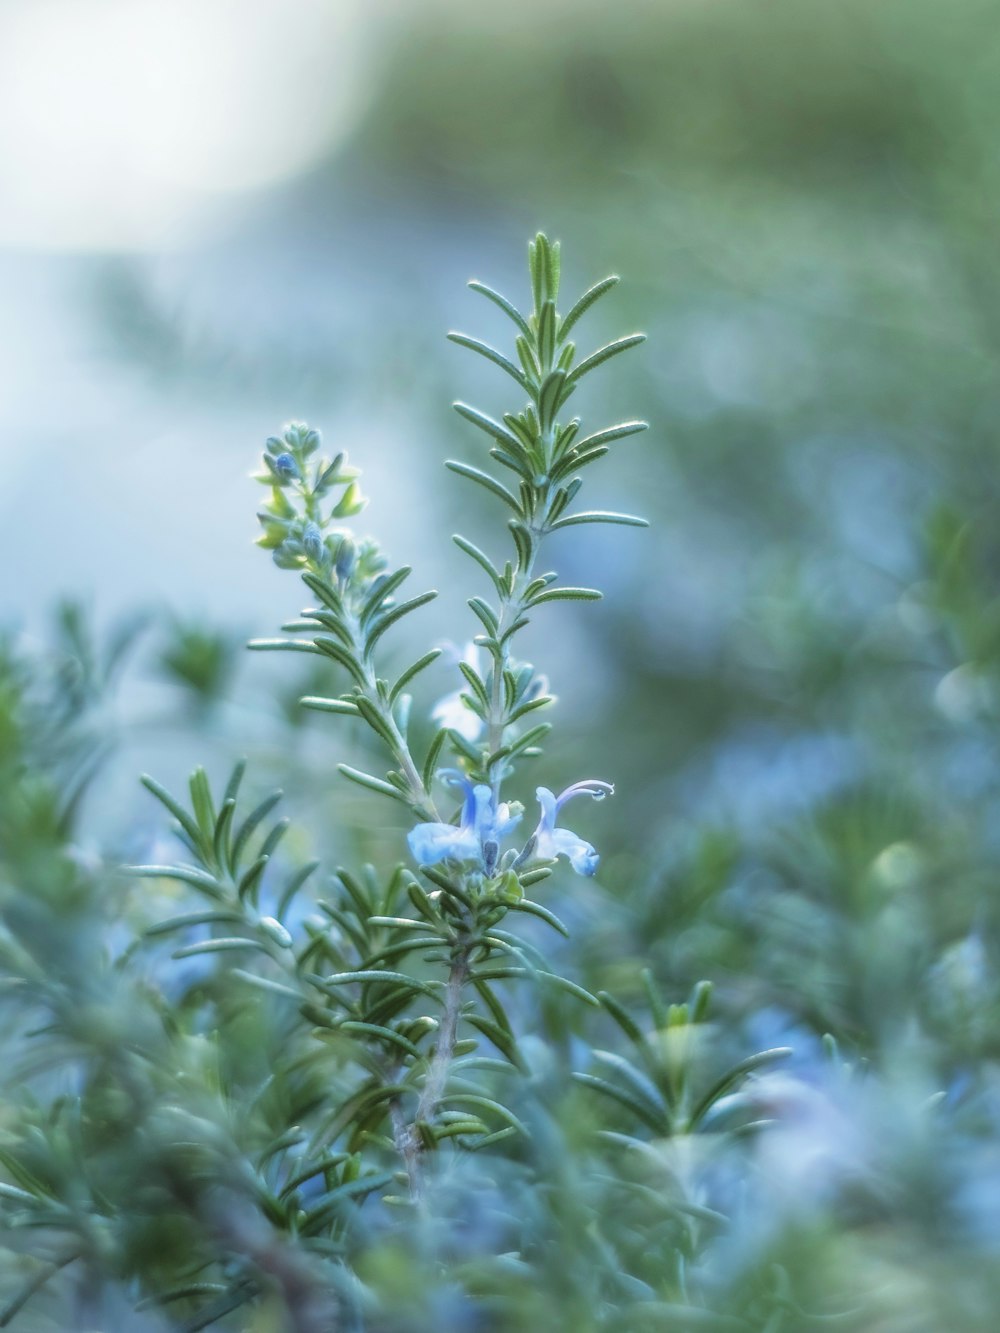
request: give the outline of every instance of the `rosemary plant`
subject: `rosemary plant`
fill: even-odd
[[[142,780],[170,815],[186,854],[183,862],[132,866],[130,874],[183,898],[124,949],[108,954],[95,923],[103,876],[72,853],[73,807],[58,804],[55,773],[39,788],[25,781],[20,761],[4,769],[6,828],[31,815],[47,848],[5,868],[4,883],[63,885],[12,911],[2,948],[13,987],[79,1077],[81,1093],[30,1104],[0,1152],[10,1182],[0,1186],[10,1229],[48,1238],[0,1313],[1,1327],[78,1271],[76,1320],[96,1319],[96,1293],[112,1288],[152,1326],[192,1331],[211,1326],[412,1331],[442,1320],[436,1301],[462,1293],[448,1327],[522,1328],[525,1317],[551,1322],[536,1275],[558,1260],[546,1292],[575,1327],[626,1328],[634,1306],[653,1319],[697,1317],[687,1266],[723,1220],[669,1167],[659,1144],[701,1132],[748,1074],[786,1053],[772,1049],[726,1070],[705,1065],[702,1036],[711,987],[700,983],[687,1004],[668,1004],[647,975],[648,1019],[638,1020],[612,994],[592,994],[538,949],[533,921],[566,938],[568,928],[538,895],[563,860],[578,876],[595,876],[599,853],[560,819],[571,799],[612,795],[605,778],[583,777],[558,794],[539,784],[534,816],[509,791],[525,763],[540,758],[552,699],[544,676],[516,656],[519,632],[552,601],[596,601],[599,591],[567,585],[541,563],[551,533],[594,523],[644,527],[642,518],[576,506],[584,470],[646,425],[632,420],[585,433],[566,407],[581,380],[643,340],[633,333],[578,359],[574,339],[583,318],[618,279],[603,279],[560,314],[560,247],[539,234],[529,247],[532,306],[527,315],[483,283],[470,284],[511,320],[513,356],[462,333],[449,336],[504,371],[520,398],[500,421],[460,401],[455,410],[486,439],[487,464],[447,464],[504,506],[511,548],[497,560],[463,534],[453,539],[487,583],[469,602],[478,629],[457,667],[461,681],[411,732],[412,686],[442,651],[432,646],[397,674],[385,672],[383,647],[435,593],[403,594],[409,567],[392,568],[377,544],[348,526],[365,502],[345,454],[324,459],[317,430],[295,423],[267,441],[259,479],[267,488],[260,541],[280,568],[298,571],[313,603],[277,637],[251,646],[314,655],[339,672],[340,692],[304,697],[303,705],[367,729],[387,757],[384,773],[339,765],[343,778],[409,812],[406,854],[389,873],[342,868],[321,881],[319,862],[289,862],[280,849],[290,821],[273,817],[280,793],[246,804],[242,760],[219,789],[199,767],[182,802],[149,776]],[[620,1033],[630,1051],[540,1049],[517,994],[529,990],[567,1031]],[[461,1253],[465,1222],[499,1190],[506,1201],[501,1250]],[[645,1242],[617,1250],[599,1238],[604,1208],[644,1212]],[[379,1271],[400,1240],[421,1257],[405,1301]],[[567,1096],[584,1100],[593,1127],[582,1155],[559,1111]],[[187,981],[159,974],[152,960],[164,938]],[[61,935],[41,927],[68,892],[76,906]],[[189,667],[191,643],[172,669],[213,689],[218,675]],[[10,672],[8,694],[26,708],[28,677]],[[655,1187],[637,1180],[630,1165],[638,1152]]]

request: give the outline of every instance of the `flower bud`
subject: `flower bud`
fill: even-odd
[[[336,556],[335,569],[339,579],[345,582],[349,579],[354,568],[356,556],[356,547],[350,535],[345,535],[342,539]]]
[[[284,541],[273,551],[273,559],[278,568],[289,569],[299,568],[304,549],[300,541],[290,538]]]
[[[315,563],[321,563],[326,552],[321,531],[315,522],[310,521],[305,527],[302,538],[302,545],[306,555]]]
[[[495,870],[499,853],[499,843],[494,839],[487,839],[482,846],[482,852],[484,869],[487,876],[492,876]]]
[[[286,451],[279,454],[274,460],[273,468],[284,481],[301,480],[301,471],[293,455]]]

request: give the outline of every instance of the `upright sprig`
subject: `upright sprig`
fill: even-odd
[[[527,318],[506,298],[478,280],[468,285],[498,306],[514,324],[517,364],[494,347],[463,333],[449,333],[450,340],[483,356],[504,370],[529,397],[521,411],[504,414],[501,422],[462,401],[455,404],[456,411],[491,438],[490,457],[518,478],[515,491],[482,469],[453,459],[446,465],[454,472],[480,485],[513,512],[508,524],[514,544],[513,556],[500,567],[466,537],[455,535],[455,543],[487,573],[496,595],[495,605],[478,596],[468,602],[485,631],[474,642],[487,653],[491,668],[482,675],[468,661],[459,664],[469,688],[462,701],[484,723],[484,741],[478,745],[453,729],[450,738],[473,779],[490,785],[496,803],[502,783],[518,757],[534,754],[550,726],[535,721],[535,713],[552,701],[529,668],[515,668],[510,646],[534,608],[557,600],[598,600],[602,594],[595,589],[558,585],[556,573],[535,573],[541,543],[552,532],[584,523],[609,523],[645,527],[645,519],[601,509],[568,512],[583,484],[578,472],[607,454],[612,443],[647,429],[645,421],[624,421],[582,437],[579,417],[562,420],[562,410],[583,377],[610,359],[644,341],[645,334],[630,334],[607,344],[578,362],[570,335],[584,314],[620,280],[612,275],[590,287],[562,317],[557,309],[560,281],[560,246],[539,232],[528,248],[533,309]],[[532,725],[514,730],[530,716]]]
[[[555,822],[564,803],[579,795],[603,800],[614,788],[594,778],[575,783],[557,796],[543,786],[537,789],[541,818],[520,846],[507,846],[522,816],[522,806],[499,801],[501,786],[520,757],[536,754],[549,725],[535,722],[535,713],[551,701],[543,677],[511,656],[511,644],[533,610],[553,600],[596,600],[597,590],[559,585],[556,574],[535,572],[541,543],[552,531],[598,521],[645,527],[644,519],[609,511],[570,511],[581,486],[579,470],[607,454],[611,442],[645,430],[645,422],[626,421],[581,438],[579,419],[562,420],[562,409],[584,375],[644,339],[637,333],[608,344],[579,362],[569,335],[585,312],[619,280],[609,277],[588,290],[563,317],[558,313],[559,247],[539,234],[529,248],[533,309],[526,319],[506,298],[477,282],[471,285],[505,310],[517,328],[515,343],[520,368],[496,349],[460,333],[449,336],[504,368],[528,396],[524,407],[498,421],[461,402],[456,409],[492,438],[491,457],[518,476],[517,493],[490,474],[466,463],[450,462],[451,470],[480,484],[510,507],[513,554],[500,569],[465,536],[454,541],[490,576],[496,603],[474,596],[469,603],[484,631],[474,642],[490,662],[484,673],[469,654],[460,665],[466,687],[459,701],[478,721],[474,727],[439,725],[418,768],[407,735],[410,704],[405,688],[440,652],[426,652],[391,684],[377,673],[376,649],[387,630],[436,595],[430,591],[398,603],[394,597],[411,571],[406,566],[391,572],[374,542],[353,537],[338,522],[359,512],[364,502],[345,456],[317,461],[319,433],[296,423],[267,443],[261,480],[271,488],[271,498],[259,516],[265,530],[260,542],[283,568],[297,569],[319,605],[283,627],[293,638],[256,641],[254,648],[304,650],[333,660],[345,671],[350,686],[337,697],[304,699],[308,707],[361,718],[388,749],[395,763],[383,778],[340,764],[346,777],[403,803],[421,820],[408,834],[409,849],[430,889],[410,885],[417,918],[396,920],[393,929],[422,932],[390,947],[394,957],[417,946],[448,967],[444,981],[421,988],[440,1005],[432,1049],[413,1058],[410,1083],[397,1079],[377,1088],[415,1195],[420,1193],[421,1154],[449,1129],[445,1116],[464,1024],[487,1036],[511,1060],[513,1035],[490,985],[496,980],[553,975],[541,957],[500,926],[509,911],[527,911],[564,930],[550,912],[524,895],[563,857],[581,874],[594,875],[600,858],[589,843]],[[382,975],[387,958],[377,954],[368,967],[340,970],[329,985],[367,985]],[[430,794],[437,778],[462,795],[458,815],[443,821]],[[460,767],[438,767],[442,751],[450,741]]]
[[[375,649],[384,634],[404,616],[436,597],[432,590],[398,603],[394,596],[412,571],[405,566],[389,572],[376,543],[370,539],[359,540],[338,521],[359,514],[366,502],[357,483],[358,474],[342,452],[331,461],[315,457],[321,445],[318,431],[294,422],[278,437],[268,438],[260,480],[271,488],[270,500],[257,515],[265,531],[258,540],[281,568],[296,569],[321,605],[304,610],[302,617],[282,627],[296,638],[255,640],[250,646],[258,650],[298,650],[333,660],[344,669],[353,684],[339,698],[306,697],[303,704],[314,709],[362,718],[388,749],[396,764],[383,779],[341,763],[339,771],[356,783],[398,800],[423,817],[438,817],[429,793],[439,746],[429,754],[421,771],[412,756],[407,738],[410,698],[404,691],[408,683],[440,654],[437,648],[421,656],[391,684],[376,673]],[[332,507],[327,496],[336,487],[344,488]]]

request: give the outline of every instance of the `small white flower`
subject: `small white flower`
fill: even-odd
[[[484,727],[484,721],[462,699],[463,687],[439,699],[433,708],[430,717],[441,727],[451,729],[468,742],[472,743],[478,740]],[[481,675],[480,666],[480,651],[474,643],[468,642],[461,651],[454,643],[446,643],[442,645],[452,666],[462,662]]]

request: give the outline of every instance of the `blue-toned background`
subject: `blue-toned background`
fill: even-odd
[[[1000,682],[998,359],[1000,352],[1000,8],[994,0],[713,0],[624,0],[617,4],[214,0],[7,0],[0,8],[0,516],[5,570],[0,621],[43,642],[58,597],[82,598],[103,628],[125,613],[152,611],[111,722],[120,745],[91,804],[92,827],[130,856],[148,855],[159,818],[134,783],[140,768],[175,782],[199,760],[220,772],[241,752],[288,788],[301,849],[391,861],[404,853],[401,831],[335,777],[335,763],[356,753],[349,728],[297,713],[298,666],[241,654],[243,638],[270,634],[302,604],[295,582],[252,546],[259,489],[248,478],[265,437],[291,416],[307,420],[362,467],[371,504],[358,524],[441,592],[411,649],[475,631],[463,599],[482,589],[446,538],[459,526],[497,556],[505,539],[501,514],[441,466],[446,455],[482,462],[482,440],[449,410],[457,396],[497,413],[515,407],[502,377],[443,338],[449,328],[503,340],[503,317],[463,286],[475,276],[519,299],[526,295],[525,239],[540,226],[564,243],[564,282],[575,291],[613,270],[624,282],[588,319],[593,343],[642,327],[650,342],[592,377],[578,407],[590,429],[639,414],[652,424],[587,476],[590,504],[645,513],[651,530],[577,529],[553,541],[550,558],[572,582],[603,587],[603,604],[546,608],[525,641],[562,701],[542,781],[556,788],[584,775],[616,780],[618,797],[581,815],[605,859],[599,885],[558,889],[578,931],[587,983],[629,990],[646,962],[672,995],[710,976],[737,1044],[792,1039],[807,1082],[826,1031],[885,1076],[884,1089],[809,1119],[773,1177],[793,1195],[804,1179],[883,1181],[829,1241],[830,1283],[858,1263],[900,1332],[946,1325],[905,1322],[928,1296],[942,1216],[965,1249],[937,1294],[996,1248],[998,1033],[997,809]],[[901,1111],[940,1093],[964,1114],[942,1156]],[[817,1142],[855,1145],[849,1167],[815,1164]],[[455,687],[440,670],[417,703]],[[878,1153],[896,1135],[902,1167]]]

